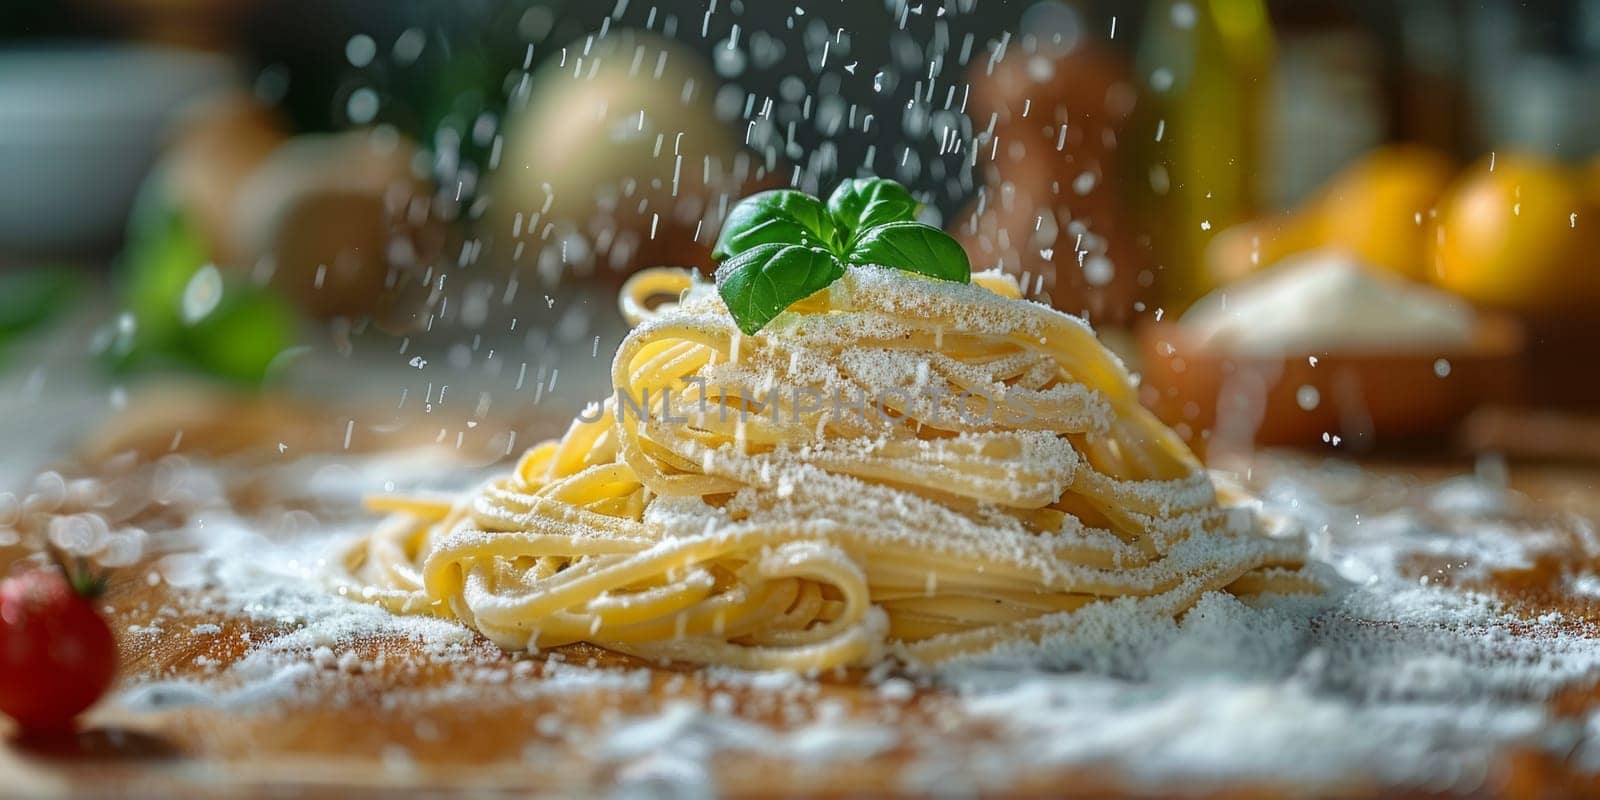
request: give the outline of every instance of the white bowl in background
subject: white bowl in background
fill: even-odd
[[[237,69],[224,57],[198,52],[146,46],[75,43],[50,43],[0,50],[0,263],[17,259],[104,255],[120,238],[137,188],[158,154],[164,132],[175,114],[192,98],[237,82]]]

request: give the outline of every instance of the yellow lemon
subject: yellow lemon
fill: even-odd
[[[1219,233],[1210,243],[1206,256],[1211,274],[1220,282],[1229,282],[1294,254],[1315,249],[1336,248],[1352,254],[1364,262],[1414,280],[1426,276],[1435,205],[1454,174],[1450,160],[1435,150],[1413,145],[1396,145],[1377,148],[1344,169],[1296,210],[1237,225]]]
[[[1594,301],[1600,286],[1593,261],[1597,223],[1585,202],[1579,179],[1560,165],[1537,156],[1504,154],[1484,159],[1463,174],[1440,209],[1434,259],[1435,282],[1477,303],[1522,311],[1569,308]]]
[[[1343,248],[1368,263],[1412,279],[1422,279],[1426,275],[1428,247],[1434,207],[1451,180],[1454,171],[1448,158],[1432,149],[1413,145],[1396,145],[1376,149],[1331,180],[1318,195],[1310,211],[1320,219],[1320,246]]]
[[[1215,284],[1224,285],[1238,280],[1255,271],[1269,266],[1286,257],[1322,247],[1318,218],[1296,213],[1289,213],[1265,217],[1234,225],[1218,233],[1207,246],[1206,263]]]

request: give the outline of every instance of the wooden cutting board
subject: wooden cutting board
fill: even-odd
[[[591,794],[640,777],[619,772],[636,768],[596,747],[620,723],[660,717],[665,708],[709,708],[780,730],[839,728],[855,721],[889,722],[904,735],[893,743],[825,764],[776,752],[710,755],[703,763],[658,763],[662,770],[704,769],[701,784],[729,794],[850,794],[980,787],[907,783],[905,772],[925,749],[956,753],[991,734],[988,723],[964,714],[953,698],[937,689],[898,683],[893,693],[855,671],[786,682],[752,681],[716,673],[650,665],[581,645],[531,656],[508,656],[478,637],[444,649],[393,635],[362,638],[339,650],[311,656],[290,691],[253,703],[145,703],[137,711],[106,705],[86,715],[79,735],[51,741],[24,741],[0,721],[0,794],[271,795],[350,795],[442,792]],[[247,658],[254,645],[296,628],[300,621],[263,621],[209,610],[203,592],[148,580],[149,562],[116,571],[103,603],[121,650],[120,686],[208,681]],[[1016,773],[1002,789],[1006,792],[1095,796],[1175,791],[1276,796],[1296,788],[1269,784],[1129,785],[1111,770],[1075,768]],[[1574,515],[1600,525],[1600,469],[1572,466],[1513,470],[1513,484],[1539,513]],[[1513,796],[1600,792],[1600,784],[1561,759],[1539,752],[1508,751],[1494,764],[1489,789]],[[1563,592],[1560,554],[1527,569],[1497,576],[1491,588],[1531,615],[1558,609],[1578,621],[1600,622],[1600,606]],[[1576,685],[1550,704],[1558,717],[1580,718],[1600,706],[1600,689]],[[1250,468],[1253,482],[1320,469],[1318,462],[1266,458]],[[1374,475],[1423,480],[1461,472],[1462,465],[1369,466]],[[1385,792],[1359,778],[1318,790],[1377,797]],[[570,680],[572,667],[598,668],[616,680]],[[0,548],[0,575],[23,554]],[[645,735],[637,746],[655,747]]]

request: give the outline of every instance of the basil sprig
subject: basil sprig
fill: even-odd
[[[788,190],[773,190],[752,195],[739,202],[729,213],[712,257],[725,260],[763,244],[773,243],[806,245],[834,249],[837,245],[839,233],[828,208],[815,198],[800,191]]]
[[[938,228],[915,221],[919,204],[902,185],[885,178],[843,180],[826,202],[796,190],[774,190],[755,194],[739,202],[729,213],[712,256],[720,262],[716,275],[717,288],[740,330],[753,335],[791,305],[828,286],[844,274],[847,265],[873,265],[898,269],[948,281],[970,283],[970,263],[960,244]]]

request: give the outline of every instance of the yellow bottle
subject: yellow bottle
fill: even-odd
[[[1142,134],[1151,137],[1140,173],[1148,176],[1150,191],[1145,208],[1145,224],[1161,267],[1155,281],[1170,312],[1180,310],[1218,283],[1205,266],[1204,249],[1216,232],[1252,216],[1260,203],[1258,169],[1263,148],[1263,114],[1274,50],[1273,37],[1263,0],[1156,0],[1150,10],[1138,55],[1139,73],[1148,102]]]

